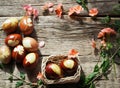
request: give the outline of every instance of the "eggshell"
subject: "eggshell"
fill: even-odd
[[[34,28],[32,19],[30,17],[26,16],[21,19],[19,24],[21,32],[25,35],[30,35],[33,31]]]
[[[12,34],[8,35],[5,39],[5,44],[11,47],[14,47],[22,43],[22,36],[19,34]]]
[[[33,52],[38,50],[38,45],[39,47],[38,43],[34,38],[30,37],[25,37],[24,39],[23,37],[22,43],[25,49],[29,52]]]
[[[26,52],[23,46],[21,45],[19,45],[15,47],[12,52],[12,58],[18,63],[24,62],[23,61],[24,57],[25,59],[26,53]]]
[[[36,53],[28,53],[25,57],[23,61],[23,64],[24,68],[29,70],[33,69],[37,66],[38,60],[38,54]]]

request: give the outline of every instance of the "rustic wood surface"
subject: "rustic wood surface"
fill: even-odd
[[[15,63],[9,64],[11,65],[6,66],[4,70],[0,70],[0,88],[15,88],[15,84],[17,80],[18,79],[14,78],[14,81],[11,83],[8,79],[10,75],[10,68],[14,68],[14,74],[19,76],[19,72],[26,72],[26,74],[27,80],[34,82],[36,81],[36,76],[40,69],[41,60],[50,55],[52,55],[67,54],[69,50],[73,48],[78,50],[80,54],[79,55],[81,61],[81,65],[85,74],[86,75],[92,72],[94,66],[95,66],[97,59],[94,54],[92,48],[90,44],[93,37],[96,37],[97,33],[104,27],[99,21],[103,16],[110,15],[114,21],[114,19],[120,19],[118,15],[111,13],[111,11],[114,5],[119,4],[119,0],[88,0],[88,4],[87,5],[89,8],[96,7],[98,8],[99,12],[97,20],[94,20],[89,17],[87,12],[85,11],[80,14],[80,16],[76,16],[75,19],[71,19],[67,14],[68,9],[72,6],[77,5],[76,1],[74,0],[0,0],[0,26],[7,18],[12,17],[18,17],[18,18],[22,17],[25,13],[23,9],[22,10],[22,6],[26,4],[30,4],[34,7],[38,9],[40,13],[39,16],[39,22],[35,24],[35,30],[32,34],[31,36],[36,38],[39,41],[44,40],[46,44],[44,48],[40,49],[40,54],[41,52],[42,57],[40,57],[39,66],[35,69],[36,70],[31,72],[27,72],[23,69],[23,67],[19,65],[15,65]],[[116,65],[117,74],[117,78],[115,80],[113,71],[110,72],[109,76],[109,80],[106,80],[103,78],[97,82],[96,88],[120,88],[120,66]],[[42,6],[47,2],[52,2],[56,5],[54,6],[55,8],[57,4],[61,3],[63,4],[64,12],[63,18],[61,19],[56,16],[55,13],[44,15],[42,9],[41,10]],[[0,30],[0,46],[4,45],[4,40],[6,36],[4,32]],[[76,88],[76,84],[68,84],[70,85],[65,84],[65,87],[72,88]],[[20,87],[23,88],[29,88],[29,87],[25,85],[26,86]],[[63,88],[61,86],[57,86],[56,88]],[[53,85],[52,87],[49,88],[53,88]]]

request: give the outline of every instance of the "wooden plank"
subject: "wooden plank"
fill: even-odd
[[[82,20],[83,22],[81,24],[79,20],[82,19],[80,18],[76,20],[72,20],[66,16],[65,15],[64,19],[59,19],[58,17],[54,16],[40,16],[39,19],[40,19],[38,24],[35,24],[35,30],[31,36],[36,38],[39,41],[44,40],[46,42],[46,46],[42,49],[39,51],[43,54],[42,55],[62,54],[67,54],[68,50],[73,48],[78,49],[78,50],[80,53],[80,55],[90,55],[92,53],[91,40],[94,36],[97,36],[97,33],[105,26],[101,26],[99,20],[98,22],[93,21],[92,19],[88,17],[89,18],[82,18],[84,20]],[[6,36],[4,32],[0,32],[2,36],[0,36],[0,40],[1,44],[0,45],[2,45],[4,44],[4,40]],[[0,23],[2,23],[6,18],[0,18]]]
[[[91,21],[91,26],[87,24],[87,20],[85,20],[87,25],[86,26],[81,24],[78,23],[80,22],[74,21],[72,20],[71,22],[67,20],[71,20],[66,18],[68,17],[65,18],[67,19],[61,20],[58,18],[54,16],[53,17],[49,16],[45,17],[44,16],[39,18],[44,21],[38,22],[40,23],[35,25],[35,30],[33,34],[32,35],[33,37],[37,37],[38,41],[43,40],[47,43],[46,44],[45,48],[41,49],[41,53],[44,55],[58,54],[62,54],[67,53],[69,49],[75,48],[77,49],[78,47],[79,51],[83,51],[82,50],[85,52],[80,52],[81,55],[87,54],[86,55],[91,53],[91,48],[90,43],[91,39],[92,38],[94,34],[93,32],[96,32],[96,28],[98,28],[97,24],[93,29],[93,27],[91,28],[92,24],[94,26]],[[4,32],[1,32],[1,35],[3,36],[0,36],[1,44],[5,44],[3,42],[6,36],[5,36]],[[74,45],[73,42],[76,42]],[[87,35],[90,33],[91,35]],[[65,47],[63,48],[59,48],[61,47]],[[55,18],[54,19],[54,20],[51,19]],[[78,26],[78,27],[75,26],[79,25]],[[64,48],[66,47],[67,45],[67,48]],[[4,19],[6,19],[5,17]],[[100,30],[99,28],[98,30]],[[91,38],[89,37],[91,36]],[[48,50],[49,48],[49,52]],[[54,46],[55,45],[57,46]],[[61,52],[62,51],[64,52]]]
[[[75,19],[71,19],[67,14],[69,8],[75,5],[78,5],[75,0],[0,0],[0,26],[4,21],[4,20],[10,17],[14,17],[14,16],[19,18],[25,14],[22,8],[22,6],[26,4],[30,4],[34,7],[38,9],[39,9],[40,14],[39,15],[39,22],[35,24],[35,30],[31,36],[35,38],[39,41],[44,40],[46,44],[44,48],[40,49],[40,52],[42,56],[42,59],[46,58],[46,56],[53,55],[63,54],[67,54],[69,50],[73,48],[78,50],[80,54],[79,53],[79,57],[81,61],[81,65],[85,73],[85,75],[87,75],[92,72],[93,69],[98,59],[94,55],[93,50],[90,43],[91,43],[91,39],[95,36],[96,37],[98,32],[105,27],[99,22],[102,16],[109,15],[114,16],[120,16],[112,13],[111,12],[113,6],[119,3],[119,0],[88,0],[88,5],[89,9],[95,7],[97,7],[99,11],[99,16],[96,21],[90,18],[92,17],[88,17],[88,13],[86,11],[82,12],[79,16],[75,16]],[[105,78],[103,78],[96,84],[96,88],[120,88],[120,84],[119,86],[120,80],[120,66],[116,65],[116,70],[117,76],[116,74],[117,79],[114,79],[114,71],[112,70],[108,76],[110,80],[105,80]],[[56,15],[55,17],[55,12],[49,15],[45,16],[43,16],[43,12],[41,8],[47,2],[52,2],[56,5],[54,6],[55,8],[57,4],[62,3],[63,3],[64,9],[65,10],[64,17],[63,19],[59,19]],[[15,88],[15,83],[17,82],[17,78],[14,77],[14,80],[12,84],[8,79],[10,75],[10,70],[9,66],[10,65],[6,66],[5,70],[0,70],[0,88]],[[40,71],[41,61],[41,57],[38,65],[34,71],[34,73],[28,72],[22,67],[18,65],[13,64],[14,74],[18,76],[19,76],[19,72],[25,72],[26,77],[26,81],[27,80],[34,82],[36,81],[36,76],[39,71]],[[4,32],[0,30],[0,46],[4,45],[4,40],[6,36]],[[68,88],[74,88],[77,86],[72,84],[71,85],[67,85]],[[31,88],[26,85],[24,85],[20,88]],[[116,19],[120,19],[119,17],[118,18],[112,17],[112,20]],[[55,87],[47,87],[50,88],[57,88]],[[58,86],[60,87],[58,88],[64,88],[62,87]]]
[[[59,54],[63,54],[68,52],[69,50],[70,49],[75,48],[76,50],[77,48],[80,53],[80,55],[88,55],[92,53],[92,49],[90,43],[91,43],[91,39],[95,36],[96,36],[97,33],[101,28],[99,21],[98,22],[98,23],[91,20],[91,18],[83,18],[83,24],[80,24],[79,21],[72,20],[66,16],[64,19],[60,19],[54,16],[49,16],[45,17],[43,16],[38,18],[40,19],[38,24],[35,24],[35,30],[33,34],[30,36],[37,37],[38,41],[44,40],[46,43],[46,44],[45,48],[41,49],[41,53],[44,55]],[[5,32],[1,32],[0,40],[1,44],[4,44],[4,42],[3,42],[6,36],[4,33]],[[2,23],[6,18],[0,18],[0,22]],[[60,47],[64,47],[65,48],[60,48]],[[64,52],[61,52],[62,51]]]
[[[120,70],[120,66],[117,66],[117,71],[116,69],[117,73],[117,74],[116,78],[117,77],[115,80],[114,75],[114,71],[112,70],[108,76],[109,80],[105,80],[105,78],[101,79],[103,80],[98,80],[97,85],[96,83],[96,88],[119,88],[120,87],[119,83],[120,75],[119,76]],[[86,75],[90,74],[93,70],[94,66],[95,66],[96,62],[92,62],[90,61],[82,62],[81,60],[81,63],[82,69],[86,69],[84,70],[83,70],[85,74]],[[7,76],[9,77],[9,74],[6,74],[6,76],[5,76],[2,78],[0,78],[0,82],[1,84],[1,81],[6,82],[4,83],[5,85],[0,84],[0,86],[1,87],[5,86],[4,87],[4,88],[8,88],[8,86],[11,86],[13,88],[15,87],[15,84],[18,80],[15,78],[12,84],[8,79],[7,81]],[[26,80],[31,81],[28,79],[32,79],[30,80],[37,78],[34,76],[35,70],[34,73],[26,73],[26,77],[30,77],[29,76],[31,77],[26,79]],[[23,71],[23,68],[21,68],[21,69],[16,67],[14,71],[14,74],[19,77],[20,72],[19,74],[19,72]],[[70,86],[66,84],[66,86],[69,86],[67,87],[71,88],[75,87],[75,84]],[[25,85],[21,87],[25,87],[30,88],[29,86]],[[57,88],[53,86],[51,87],[47,87],[50,88]],[[60,87],[60,85],[57,87],[61,88],[65,88],[64,87]],[[90,59],[84,58],[85,59],[89,60]],[[35,68],[38,69],[38,67]],[[36,82],[35,80],[34,82]]]
[[[62,4],[67,3],[76,3],[76,0],[34,0],[36,1],[32,0],[23,0],[25,1],[21,0],[17,1],[19,0],[0,0],[1,3],[0,4],[1,6],[12,5],[18,5],[22,4],[20,5],[27,4],[31,4],[36,5],[34,4],[38,5],[36,4],[43,5],[44,3],[51,2],[56,4],[60,3],[64,3]],[[88,3],[103,2],[119,2],[119,0],[113,0],[115,1],[111,0],[87,0]]]
[[[0,12],[3,12],[1,13],[0,14],[0,16],[23,16],[25,13],[23,9],[22,10],[22,6],[25,5],[21,2],[18,3],[20,4],[14,4],[16,3],[8,5],[3,5],[5,4],[0,5]],[[112,2],[107,3],[109,2],[100,2],[88,3],[88,5],[87,5],[89,9],[94,7],[98,8],[99,12],[98,16],[111,15],[116,15],[112,13],[111,14],[111,10],[112,10],[114,5],[118,4],[118,1],[110,1]],[[67,15],[68,13],[69,8],[75,5],[79,5],[75,2],[72,2],[68,3],[63,3],[64,10],[64,14]],[[45,2],[43,3],[37,4],[39,3],[36,4],[32,3],[31,5],[39,10],[39,15],[42,16],[43,15],[43,11],[42,8]],[[84,10],[81,14],[80,12],[80,16],[88,16],[88,13],[85,11]],[[51,15],[55,15],[55,11],[54,13],[50,14]],[[57,4],[55,4],[54,8],[55,8]],[[117,16],[119,16],[118,14]],[[109,8],[106,8],[107,7]]]

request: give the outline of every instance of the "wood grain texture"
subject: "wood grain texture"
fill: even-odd
[[[1,13],[0,14],[0,16],[23,16],[25,13],[22,7],[24,6],[22,5],[31,4],[35,9],[36,7],[39,11],[39,15],[43,15],[43,11],[42,9],[43,5],[47,2],[51,2],[48,0],[49,1],[41,1],[43,0],[39,1],[37,0],[34,2],[31,0],[29,3],[29,0],[21,1],[23,0],[18,1],[14,0],[13,1],[9,1],[5,0],[6,1],[1,1],[0,6],[0,12],[3,12]],[[118,4],[120,3],[116,0],[112,1],[109,1],[109,4],[106,0],[105,2],[101,1],[102,2],[98,1],[94,1],[94,3],[93,5],[93,1],[89,1],[87,5],[89,9],[94,7],[98,8],[99,12],[98,17],[99,15],[102,16],[110,14],[108,15],[113,15],[115,14],[111,13],[111,10],[113,10],[113,6],[117,4]],[[60,3],[61,3],[63,4],[64,12],[65,15],[69,13],[68,12],[69,8],[75,5],[79,5],[74,1],[76,0],[71,0],[71,2],[67,0],[52,0],[54,1],[50,1],[54,3],[55,3],[54,8],[56,8],[56,5]],[[82,11],[84,12],[80,13],[80,16],[88,16],[88,13],[86,11]],[[50,13],[49,15],[55,15],[55,11],[54,13]]]
[[[78,50],[80,54],[79,53],[79,57],[81,61],[81,65],[85,73],[85,75],[87,75],[91,72],[92,72],[94,65],[95,67],[96,62],[98,59],[94,54],[93,50],[91,46],[91,40],[92,38],[97,36],[98,32],[105,26],[100,23],[100,21],[104,15],[111,15],[113,21],[114,20],[116,19],[120,20],[119,15],[114,15],[116,14],[111,13],[113,6],[119,3],[119,0],[88,0],[88,4],[87,5],[89,8],[96,7],[99,9],[99,13],[97,19],[95,20],[88,16],[88,14],[86,11],[82,12],[79,16],[75,16],[74,19],[70,18],[67,14],[68,9],[75,5],[79,5],[74,1],[76,0],[0,0],[0,26],[7,18],[12,17],[17,17],[19,20],[25,13],[22,8],[22,6],[26,4],[30,4],[34,7],[38,9],[40,13],[39,15],[39,19],[38,23],[35,23],[34,31],[30,36],[34,37],[35,38],[39,41],[40,41],[44,40],[46,44],[45,47],[40,49],[39,53],[43,56],[39,58],[39,64],[34,71],[35,72],[27,72],[22,66],[16,65],[15,64],[15,63],[6,66],[4,70],[0,70],[0,88],[15,88],[15,83],[17,82],[17,78],[14,78],[14,80],[12,84],[8,79],[10,76],[10,66],[12,67],[14,71],[13,73],[18,76],[19,76],[19,72],[25,72],[26,77],[26,81],[27,80],[34,82],[36,81],[36,76],[39,71],[40,71],[41,61],[43,59],[50,55],[52,55],[67,54],[69,50],[73,48]],[[120,88],[120,66],[116,64],[117,70],[116,68],[117,73],[117,77],[118,78],[114,79],[114,71],[112,71],[109,75],[109,80],[105,80],[105,78],[101,78],[96,85],[96,88]],[[55,8],[57,4],[62,3],[63,3],[64,9],[64,14],[62,19],[58,18],[54,13],[44,16],[43,13],[42,6],[47,2],[52,2],[56,5],[54,6]],[[0,31],[0,46],[4,45],[4,40],[6,36],[6,34],[2,31]],[[76,84],[66,85],[69,88],[76,88]],[[20,88],[31,88],[25,85]],[[57,88],[63,88],[63,86],[57,86],[59,87],[54,87]],[[54,88],[52,85],[52,87],[46,86],[49,88]]]

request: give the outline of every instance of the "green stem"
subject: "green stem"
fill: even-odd
[[[20,80],[24,82],[28,85],[30,85],[30,84],[34,86],[38,86],[38,84],[36,83],[32,83],[19,77],[13,74],[10,75],[14,77],[15,77]]]
[[[97,66],[99,64],[100,60],[100,56],[99,57],[97,62]],[[99,54],[99,56],[101,52],[101,50],[100,48]]]
[[[113,68],[114,74],[116,80],[116,68],[113,58],[112,61]]]
[[[98,78],[104,75],[104,73],[101,73],[98,75],[92,80],[87,84],[88,86],[91,82],[92,83]],[[114,57],[117,53],[120,48],[120,46],[110,58],[110,61],[112,58],[112,61]],[[110,68],[105,72],[108,73],[110,71],[108,70],[112,68]],[[113,62],[109,62],[111,63]],[[113,64],[109,64],[111,65]]]
[[[114,57],[117,53],[120,48],[120,46],[111,57],[110,59],[113,59]]]
[[[88,7],[86,5],[85,0],[82,0],[82,5],[87,12],[89,12]]]

